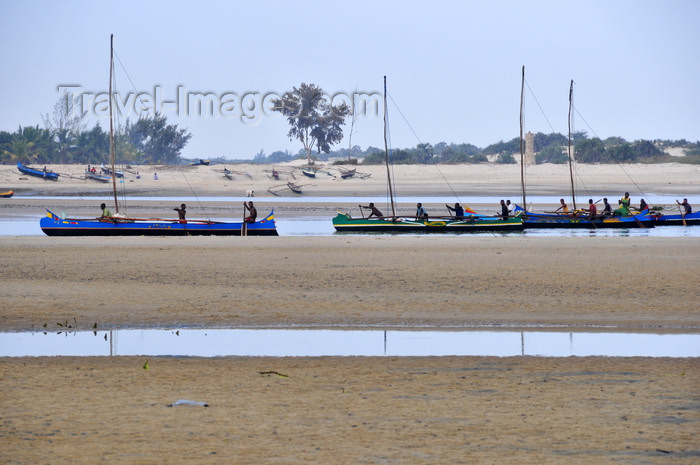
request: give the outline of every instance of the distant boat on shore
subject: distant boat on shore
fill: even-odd
[[[46,180],[50,180],[57,181],[59,175],[51,171],[47,171],[45,167],[43,170],[36,169],[28,166],[23,165],[21,162],[17,162],[17,167],[19,171],[23,174],[42,178]]]

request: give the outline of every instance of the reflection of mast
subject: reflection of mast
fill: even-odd
[[[388,331],[384,330],[384,354],[386,357],[387,353],[387,332]]]
[[[572,356],[574,351],[573,346],[573,332],[571,332],[569,333],[570,345],[570,352]]]
[[[524,356],[525,354],[525,346],[524,337],[524,333],[525,332],[521,331],[521,355]]]

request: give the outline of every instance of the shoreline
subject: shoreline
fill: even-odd
[[[178,165],[173,166],[145,165],[136,167],[141,175],[140,180],[130,173],[126,173],[124,182],[118,183],[118,189],[134,196],[218,196],[244,197],[248,191],[254,191],[255,197],[275,197],[268,189],[277,191],[286,196],[296,196],[285,186],[288,181],[302,186],[303,196],[376,196],[381,198],[386,196],[386,168],[381,165],[344,166],[357,169],[357,175],[347,179],[340,179],[340,173],[335,165],[323,165],[315,178],[305,177],[301,172],[302,160],[287,164],[273,165],[220,165],[200,166]],[[392,168],[392,176],[398,196],[495,196],[519,199],[522,193],[519,165],[471,164],[454,165],[397,165]],[[652,165],[637,164],[625,165],[577,165],[576,188],[578,198],[606,196],[611,199],[619,198],[626,190],[638,199],[650,192],[679,196],[700,194],[700,166],[675,163]],[[47,169],[74,177],[59,177],[59,181],[49,181],[20,174],[15,166],[0,164],[0,190],[12,189],[18,194],[76,196],[82,195],[111,196],[111,185],[81,178],[85,165],[47,165]],[[546,164],[526,167],[526,195],[552,196],[552,203],[557,204],[559,197],[570,197],[571,186],[568,166]],[[222,171],[227,166],[233,173],[233,179],[227,179]],[[280,180],[274,180],[270,174],[273,168],[280,171]],[[152,178],[158,172],[158,181]]]

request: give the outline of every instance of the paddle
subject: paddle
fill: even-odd
[[[242,236],[247,236],[247,224],[245,220],[246,216],[246,205],[244,201],[243,218],[241,233]]]
[[[686,221],[684,217],[685,215],[682,209],[681,210],[681,205],[676,199],[676,201],[678,205],[679,211],[680,212],[683,225],[683,226],[687,226],[687,225]]]
[[[638,226],[638,227],[642,228],[646,228],[646,226],[638,219],[636,215],[632,215],[634,219]]]

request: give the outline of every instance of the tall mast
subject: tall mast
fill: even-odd
[[[387,178],[390,198],[392,213],[392,217],[396,219],[396,211],[394,199],[393,190],[391,179],[389,161],[388,143],[387,136],[387,99],[386,80],[386,76],[384,76],[384,133],[385,155],[385,161],[387,172]]]
[[[115,162],[115,147],[113,121],[113,103],[112,88],[113,66],[113,33],[110,36],[110,65],[109,88],[109,105],[110,127],[110,150],[111,172],[115,209],[116,213],[119,213],[119,207],[117,197]]]
[[[572,109],[573,101],[573,87],[575,81],[571,80],[570,87],[569,100],[568,123],[568,156],[570,172],[572,201],[573,209],[576,210],[575,192],[574,185],[573,166],[573,162],[571,142],[572,141],[571,126]]]
[[[521,175],[522,197],[522,205],[527,213],[526,193],[525,186],[524,169],[525,165],[523,131],[523,109],[524,87],[525,71],[525,67],[523,64],[522,69],[521,98],[520,107],[520,153]]]

